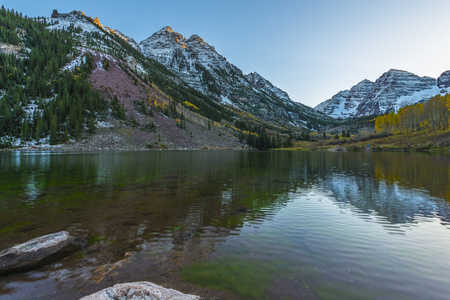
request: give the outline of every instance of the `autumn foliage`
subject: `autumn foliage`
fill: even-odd
[[[417,131],[427,129],[435,129],[449,131],[450,129],[449,117],[450,113],[450,93],[444,96],[438,95],[429,100],[428,102],[404,107],[397,112],[393,112],[380,116],[375,119],[375,128],[377,132],[401,133]]]

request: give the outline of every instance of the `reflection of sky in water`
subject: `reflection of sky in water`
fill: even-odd
[[[301,291],[303,283],[320,295],[324,287],[328,288],[343,299],[359,299],[365,293],[374,299],[392,298],[401,299],[416,299],[431,298],[440,299],[449,292],[447,283],[446,268],[442,267],[447,265],[450,242],[447,228],[436,218],[415,216],[415,224],[393,223],[386,217],[373,210],[363,212],[348,201],[337,200],[335,193],[318,186],[308,188],[300,188],[295,192],[288,194],[289,200],[269,218],[266,218],[255,226],[255,222],[247,221],[241,229],[238,236],[227,239],[226,243],[216,245],[216,252],[212,255],[213,259],[226,257],[226,261],[242,260],[263,265],[270,261],[272,276],[278,278],[299,280],[296,287]],[[399,199],[405,200],[410,194],[394,187]],[[427,194],[421,194],[418,203],[427,199]],[[218,273],[217,277],[222,279],[226,275]],[[220,264],[220,260],[213,260],[212,264]],[[245,281],[245,277],[238,280]]]
[[[27,195],[29,200],[36,200],[40,194],[41,189],[40,188],[38,182],[35,181],[35,174],[31,174],[28,178],[28,182],[25,189]]]
[[[21,172],[22,181],[25,185],[24,190],[28,204],[31,204],[40,197],[42,191],[45,186],[44,182],[41,181],[45,179],[45,173],[50,169],[51,161],[51,155],[58,155],[55,153],[44,151],[40,152],[14,151],[12,153],[13,157],[14,169],[19,172],[21,171],[21,168],[30,168],[25,172]]]
[[[103,183],[108,182],[111,178],[111,164],[107,163],[107,162],[104,158],[98,166],[97,169],[97,175],[96,177],[97,183]]]
[[[230,189],[222,191],[222,206],[228,206],[232,201],[232,189]]]

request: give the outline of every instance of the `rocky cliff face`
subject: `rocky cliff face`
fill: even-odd
[[[165,66],[193,87],[207,95],[219,99],[221,95],[220,86],[225,87],[228,77],[236,77],[240,79],[240,83],[249,86],[248,82],[243,78],[242,71],[228,62],[225,58],[216,52],[215,48],[206,43],[202,38],[197,35],[193,35],[187,39],[179,33],[173,31],[171,27],[166,26],[145,40],[140,43],[144,55],[157,61]]]
[[[240,69],[229,62],[210,45],[197,35],[186,38],[179,33],[173,31],[171,27],[167,26],[158,31],[148,38],[140,43],[144,55],[157,61],[169,69],[192,87],[224,104],[233,106],[235,108],[248,111],[265,121],[277,123],[284,126],[298,126],[303,127],[307,123],[313,120],[327,120],[327,116],[310,108],[291,100],[287,93],[276,87],[257,73],[244,74]]]
[[[369,95],[373,88],[374,83],[368,80],[363,80],[363,81],[354,86],[349,90],[342,91],[337,94],[330,99],[322,103],[314,108],[334,117],[338,117],[345,118],[350,117],[355,114],[359,106]]]
[[[439,88],[444,89],[449,88],[450,86],[450,71],[444,71],[437,80],[437,84]]]
[[[264,92],[272,96],[277,97],[285,101],[291,101],[288,94],[277,87],[257,73],[256,72],[252,72],[251,74],[245,75],[245,77],[251,85],[253,87],[260,91]]]
[[[446,92],[446,88],[450,86],[450,72],[445,72],[440,76],[438,80],[430,77],[420,77],[412,73],[405,71],[392,69],[383,74],[374,82],[365,80],[356,85],[349,90],[341,91],[330,99],[316,106],[315,109],[337,118],[359,117],[386,113],[391,111],[395,111],[404,106],[414,104],[428,100],[437,94]]]

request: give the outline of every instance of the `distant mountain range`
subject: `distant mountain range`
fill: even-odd
[[[420,77],[412,73],[406,71],[391,69],[383,74],[374,82],[365,79],[350,89],[339,92],[330,99],[323,102],[316,106],[315,109],[335,118],[346,118],[359,117],[382,114],[397,110],[405,106],[424,102],[439,94],[446,94],[450,92],[450,71],[446,71],[437,79],[429,77]]]
[[[92,33],[104,34],[109,33],[119,37],[145,56],[163,65],[188,85],[219,103],[232,109],[250,113],[264,122],[282,127],[315,128],[323,127],[332,122],[331,118],[351,118],[382,114],[399,109],[404,106],[426,101],[438,94],[450,92],[450,71],[445,72],[437,79],[429,77],[420,77],[410,72],[392,69],[384,73],[374,82],[365,79],[348,90],[341,91],[329,99],[312,108],[292,100],[286,92],[278,88],[259,74],[255,72],[246,75],[236,66],[232,64],[199,36],[195,34],[188,38],[175,31],[169,26],[164,27],[139,43],[119,31],[103,25],[98,18],[86,17],[83,12],[74,11],[67,14],[55,14],[47,20],[53,24],[48,29],[66,29],[72,27],[80,28],[79,39],[85,47],[92,47]],[[98,50],[110,53],[111,45]],[[130,53],[121,53],[121,57],[130,60]]]
[[[128,43],[135,49],[142,52],[145,56],[161,64],[190,86],[219,103],[232,109],[249,113],[267,123],[282,127],[293,127],[302,128],[323,126],[331,121],[330,117],[312,108],[292,100],[288,94],[275,86],[256,72],[245,75],[240,69],[229,62],[210,45],[197,35],[186,38],[179,33],[173,31],[171,27],[167,26],[156,32],[146,39],[138,43],[119,31],[103,25],[98,18],[92,18],[85,16],[83,12],[74,11],[66,14],[55,13],[49,20],[52,24],[48,29],[66,29],[71,26],[81,29],[79,36],[83,45],[91,47],[92,34],[97,33],[102,36],[106,32],[116,35]],[[107,52],[111,50],[104,47],[99,50]],[[127,57],[126,52],[122,56]]]
[[[348,90],[340,92],[314,109],[292,100],[289,95],[256,72],[245,74],[196,34],[188,38],[166,26],[139,43],[120,31],[104,25],[99,19],[87,16],[82,12],[59,13],[55,10],[49,18],[27,19],[15,12],[2,8],[1,13],[7,17],[0,19],[3,28],[0,39],[0,52],[14,55],[15,59],[4,58],[3,73],[12,75],[0,77],[0,117],[6,116],[0,130],[0,147],[62,143],[71,142],[82,148],[133,148],[232,148],[250,146],[265,147],[277,141],[305,131],[326,129],[342,123],[337,118],[360,117],[388,112],[410,104],[425,101],[438,94],[450,92],[450,71],[445,72],[437,79],[421,77],[405,71],[389,70],[374,82],[364,80]],[[95,92],[105,101],[101,108],[80,111],[78,99],[90,99]],[[82,85],[76,81],[81,77],[87,85],[82,91],[68,91]],[[31,67],[20,62],[24,59],[31,61]],[[55,83],[59,84],[60,91],[55,88]],[[85,140],[80,144],[81,137]]]

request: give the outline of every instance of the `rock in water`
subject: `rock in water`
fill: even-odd
[[[170,300],[200,300],[199,296],[184,294],[178,291],[172,289],[168,289],[149,282],[136,282],[132,283],[127,283],[117,284],[112,287],[104,289],[96,293],[81,298],[80,300],[102,300],[127,299]]]
[[[66,231],[62,231],[50,234],[26,241],[26,242],[4,250],[0,252],[0,274],[26,269],[38,266],[50,261],[55,258],[67,252],[75,238]]]

